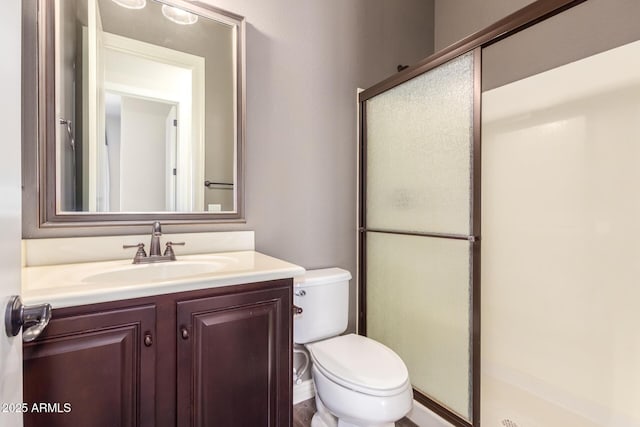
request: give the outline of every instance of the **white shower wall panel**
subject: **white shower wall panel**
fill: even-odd
[[[640,245],[636,242],[640,231],[640,127],[640,66],[625,58],[640,58],[640,46],[637,42],[483,93],[482,306],[482,426],[551,427],[640,426],[640,309]],[[575,76],[590,83],[576,92]],[[509,115],[505,105],[517,106],[517,112]]]

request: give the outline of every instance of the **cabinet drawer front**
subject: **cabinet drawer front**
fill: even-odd
[[[133,426],[154,426],[155,354],[155,345],[144,345],[145,337],[155,337],[155,307],[150,305],[133,308],[57,318],[55,311],[45,334],[36,341],[24,345],[24,399],[31,404],[48,403],[53,404],[41,412],[29,411],[24,418],[25,427],[86,426],[98,427]]]
[[[289,426],[290,420],[291,384],[290,380],[291,362],[290,354],[291,344],[291,287],[178,302],[177,310],[178,342],[178,426],[239,426],[263,427]]]

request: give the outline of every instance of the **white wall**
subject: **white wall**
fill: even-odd
[[[156,212],[166,210],[166,194],[165,187],[166,175],[170,172],[166,160],[166,119],[173,105],[123,96],[122,101],[120,156],[120,209],[125,212]]]
[[[19,293],[20,288],[21,226],[21,198],[20,194],[21,178],[20,156],[21,118],[21,86],[20,82],[21,68],[21,2],[16,0],[3,2],[3,11],[0,15],[0,50],[3,54],[3,60],[0,66],[0,128],[2,132],[2,154],[0,158],[0,232],[2,236],[2,243],[0,247],[0,309],[3,314],[10,295]],[[22,344],[20,336],[11,339],[6,336],[3,325],[0,334],[0,403],[22,402]],[[22,427],[22,417],[20,413],[0,412],[0,425]]]
[[[108,161],[108,188],[109,210],[113,212],[120,212],[120,154],[121,132],[121,97],[107,92],[106,97],[105,137],[107,145],[106,149]]]
[[[635,237],[640,231],[640,197],[637,190],[640,131],[636,125],[640,117],[640,42],[524,79],[484,94],[483,153],[483,294],[482,371],[483,425],[497,425],[507,417],[522,426],[640,426],[640,344],[637,327],[640,323],[639,250]],[[505,103],[518,107],[507,113]]]

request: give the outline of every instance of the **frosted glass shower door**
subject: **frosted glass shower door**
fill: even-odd
[[[363,215],[361,219],[361,244],[363,288],[366,315],[363,321],[366,334],[392,348],[405,361],[418,400],[460,419],[463,425],[469,425],[474,417],[474,337],[474,255],[479,254],[478,223],[474,215],[474,124],[477,113],[475,98],[479,52],[475,51],[458,57],[364,101],[363,176]]]

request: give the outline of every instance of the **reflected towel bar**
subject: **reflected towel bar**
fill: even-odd
[[[213,182],[213,181],[206,180],[204,183],[205,187],[209,189],[231,190],[233,189],[234,185],[233,183]],[[221,186],[224,188],[216,188],[216,186]]]

